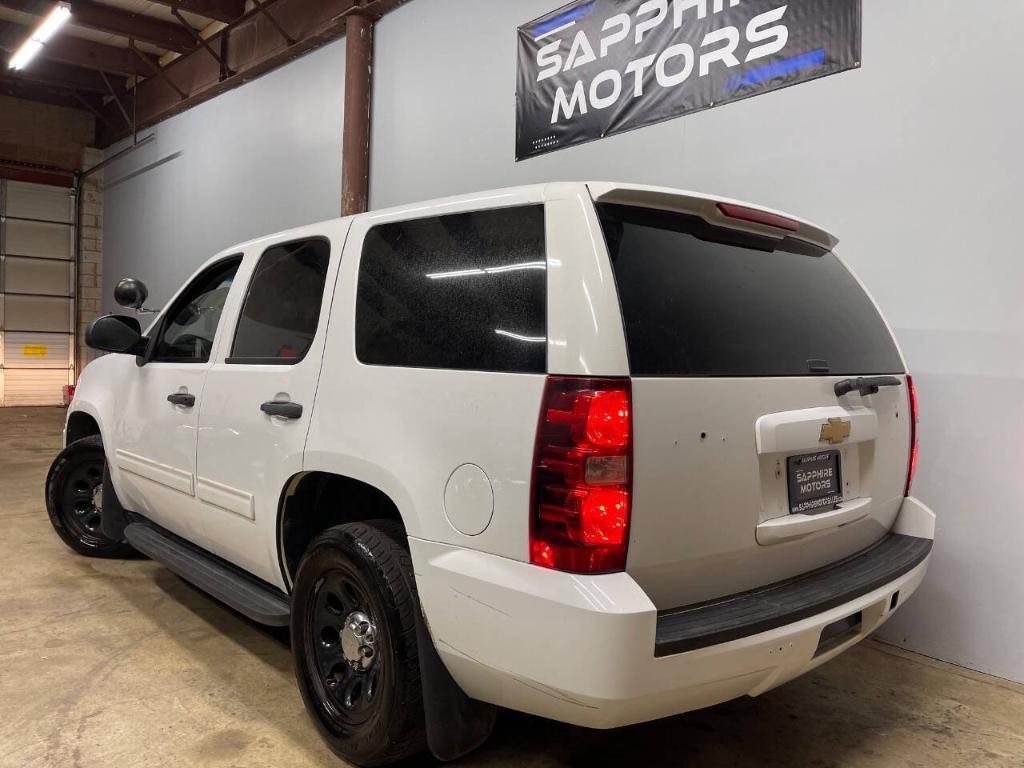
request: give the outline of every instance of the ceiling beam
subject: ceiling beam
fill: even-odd
[[[88,0],[71,0],[72,17],[70,21],[72,25],[94,29],[149,43],[164,49],[182,53],[196,48],[192,36],[176,22],[170,22]],[[39,16],[46,15],[54,4],[38,0],[0,0],[0,5],[19,11]]]
[[[68,35],[57,35],[49,41],[39,55],[43,58],[58,62],[102,71],[123,76],[150,76],[151,70],[129,49],[106,45]],[[32,29],[22,25],[0,20],[0,50],[15,51],[28,37]],[[143,54],[156,63],[157,58],[148,54]]]
[[[15,71],[8,71],[7,75],[10,79],[21,80],[53,88],[78,91],[86,93],[107,94],[108,90],[101,74],[96,71],[64,64],[57,62],[36,60],[27,68]]]
[[[58,106],[70,107],[81,110],[83,106],[73,91],[63,87],[57,87],[20,78],[12,77],[5,71],[0,73],[0,94],[23,100],[40,102]],[[79,94],[99,109],[103,106],[97,94]]]
[[[108,32],[152,44],[165,49],[183,53],[196,47],[191,34],[176,23],[165,21],[141,14],[105,5],[89,0],[71,0],[72,24]]]
[[[139,83],[137,91],[137,128],[142,129],[188,109],[247,82],[343,35],[348,14],[360,13],[376,19],[400,5],[407,0],[261,0],[262,8],[252,8],[240,20],[207,39],[208,43],[224,57],[233,74],[225,78],[220,61],[202,46],[162,67],[161,77],[152,77]],[[106,146],[127,135],[127,131],[102,131],[101,146]],[[110,123],[117,124],[117,106],[109,102],[104,108]]]
[[[21,162],[0,158],[0,179],[72,188],[74,183],[75,171],[67,170],[52,166]]]
[[[116,128],[108,119],[101,109],[97,107],[93,101],[80,93],[74,90],[73,96],[90,112],[110,130],[115,130]],[[127,123],[130,125],[130,121],[125,115]]]
[[[231,22],[241,17],[245,11],[245,0],[154,0],[159,4],[176,8],[180,11],[191,13],[222,22]]]

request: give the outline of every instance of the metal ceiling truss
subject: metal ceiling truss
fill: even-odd
[[[245,12],[245,0],[154,0],[170,8],[176,23],[88,0],[71,0],[74,25],[121,35],[130,41],[127,49],[61,34],[47,45],[37,62],[19,73],[0,72],[0,93],[86,108],[98,117],[98,142],[103,146],[214,97],[345,34],[346,18],[354,13],[374,21],[407,0],[253,0],[253,8]],[[0,20],[0,46],[9,50],[27,38],[30,28]],[[186,19],[185,12],[227,23],[224,28],[204,38]],[[38,15],[49,5],[41,0],[0,0],[0,6]],[[136,42],[144,42],[181,55],[162,67],[156,56],[139,49]],[[124,101],[131,96],[133,109],[131,119]]]
[[[245,10],[245,0],[153,0],[159,4],[214,20],[229,23],[241,17]]]
[[[259,0],[256,5],[242,17],[208,38],[189,53],[174,60],[137,85],[137,131],[219,95],[330,41],[344,35],[348,15],[359,14],[375,20],[401,4],[403,0]],[[131,131],[103,129],[101,133],[101,145],[105,146],[127,135]],[[108,123],[116,123],[117,106],[108,102],[104,108]]]
[[[194,44],[191,35],[175,23],[100,3],[93,0],[70,0],[72,13],[72,24],[78,26],[145,41],[162,49],[179,52],[190,51]],[[47,12],[54,3],[37,0],[1,0],[0,5],[10,9],[36,15]]]

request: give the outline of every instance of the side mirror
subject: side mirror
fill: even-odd
[[[86,344],[91,348],[108,352],[134,354],[141,354],[145,347],[145,341],[141,334],[141,327],[139,322],[135,317],[108,315],[97,319],[92,322],[86,332]]]
[[[116,286],[114,290],[114,296],[115,300],[119,305],[140,311],[148,297],[148,290],[142,281],[132,278],[123,278]]]

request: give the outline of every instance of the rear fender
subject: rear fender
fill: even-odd
[[[429,630],[429,620],[421,603],[416,615],[417,646],[422,682],[428,745],[435,758],[445,761],[454,760],[474,750],[488,738],[494,726],[497,711],[493,705],[471,699],[455,681],[439,656]],[[392,501],[409,536],[416,536],[422,529],[409,493],[397,477],[381,466],[349,456],[307,452],[303,468],[303,473],[320,472],[340,476],[361,482],[378,490]],[[284,566],[283,527],[278,518],[278,549],[280,565]],[[280,569],[288,579],[286,567]],[[419,584],[414,588],[418,596]],[[289,490],[295,486],[290,481]]]
[[[936,517],[932,510],[915,497],[909,496],[904,499],[898,516],[891,532],[905,535],[934,540],[935,536]]]

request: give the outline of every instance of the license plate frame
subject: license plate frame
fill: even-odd
[[[786,457],[789,514],[818,514],[832,510],[842,501],[843,495],[841,455],[840,450],[826,450]]]

